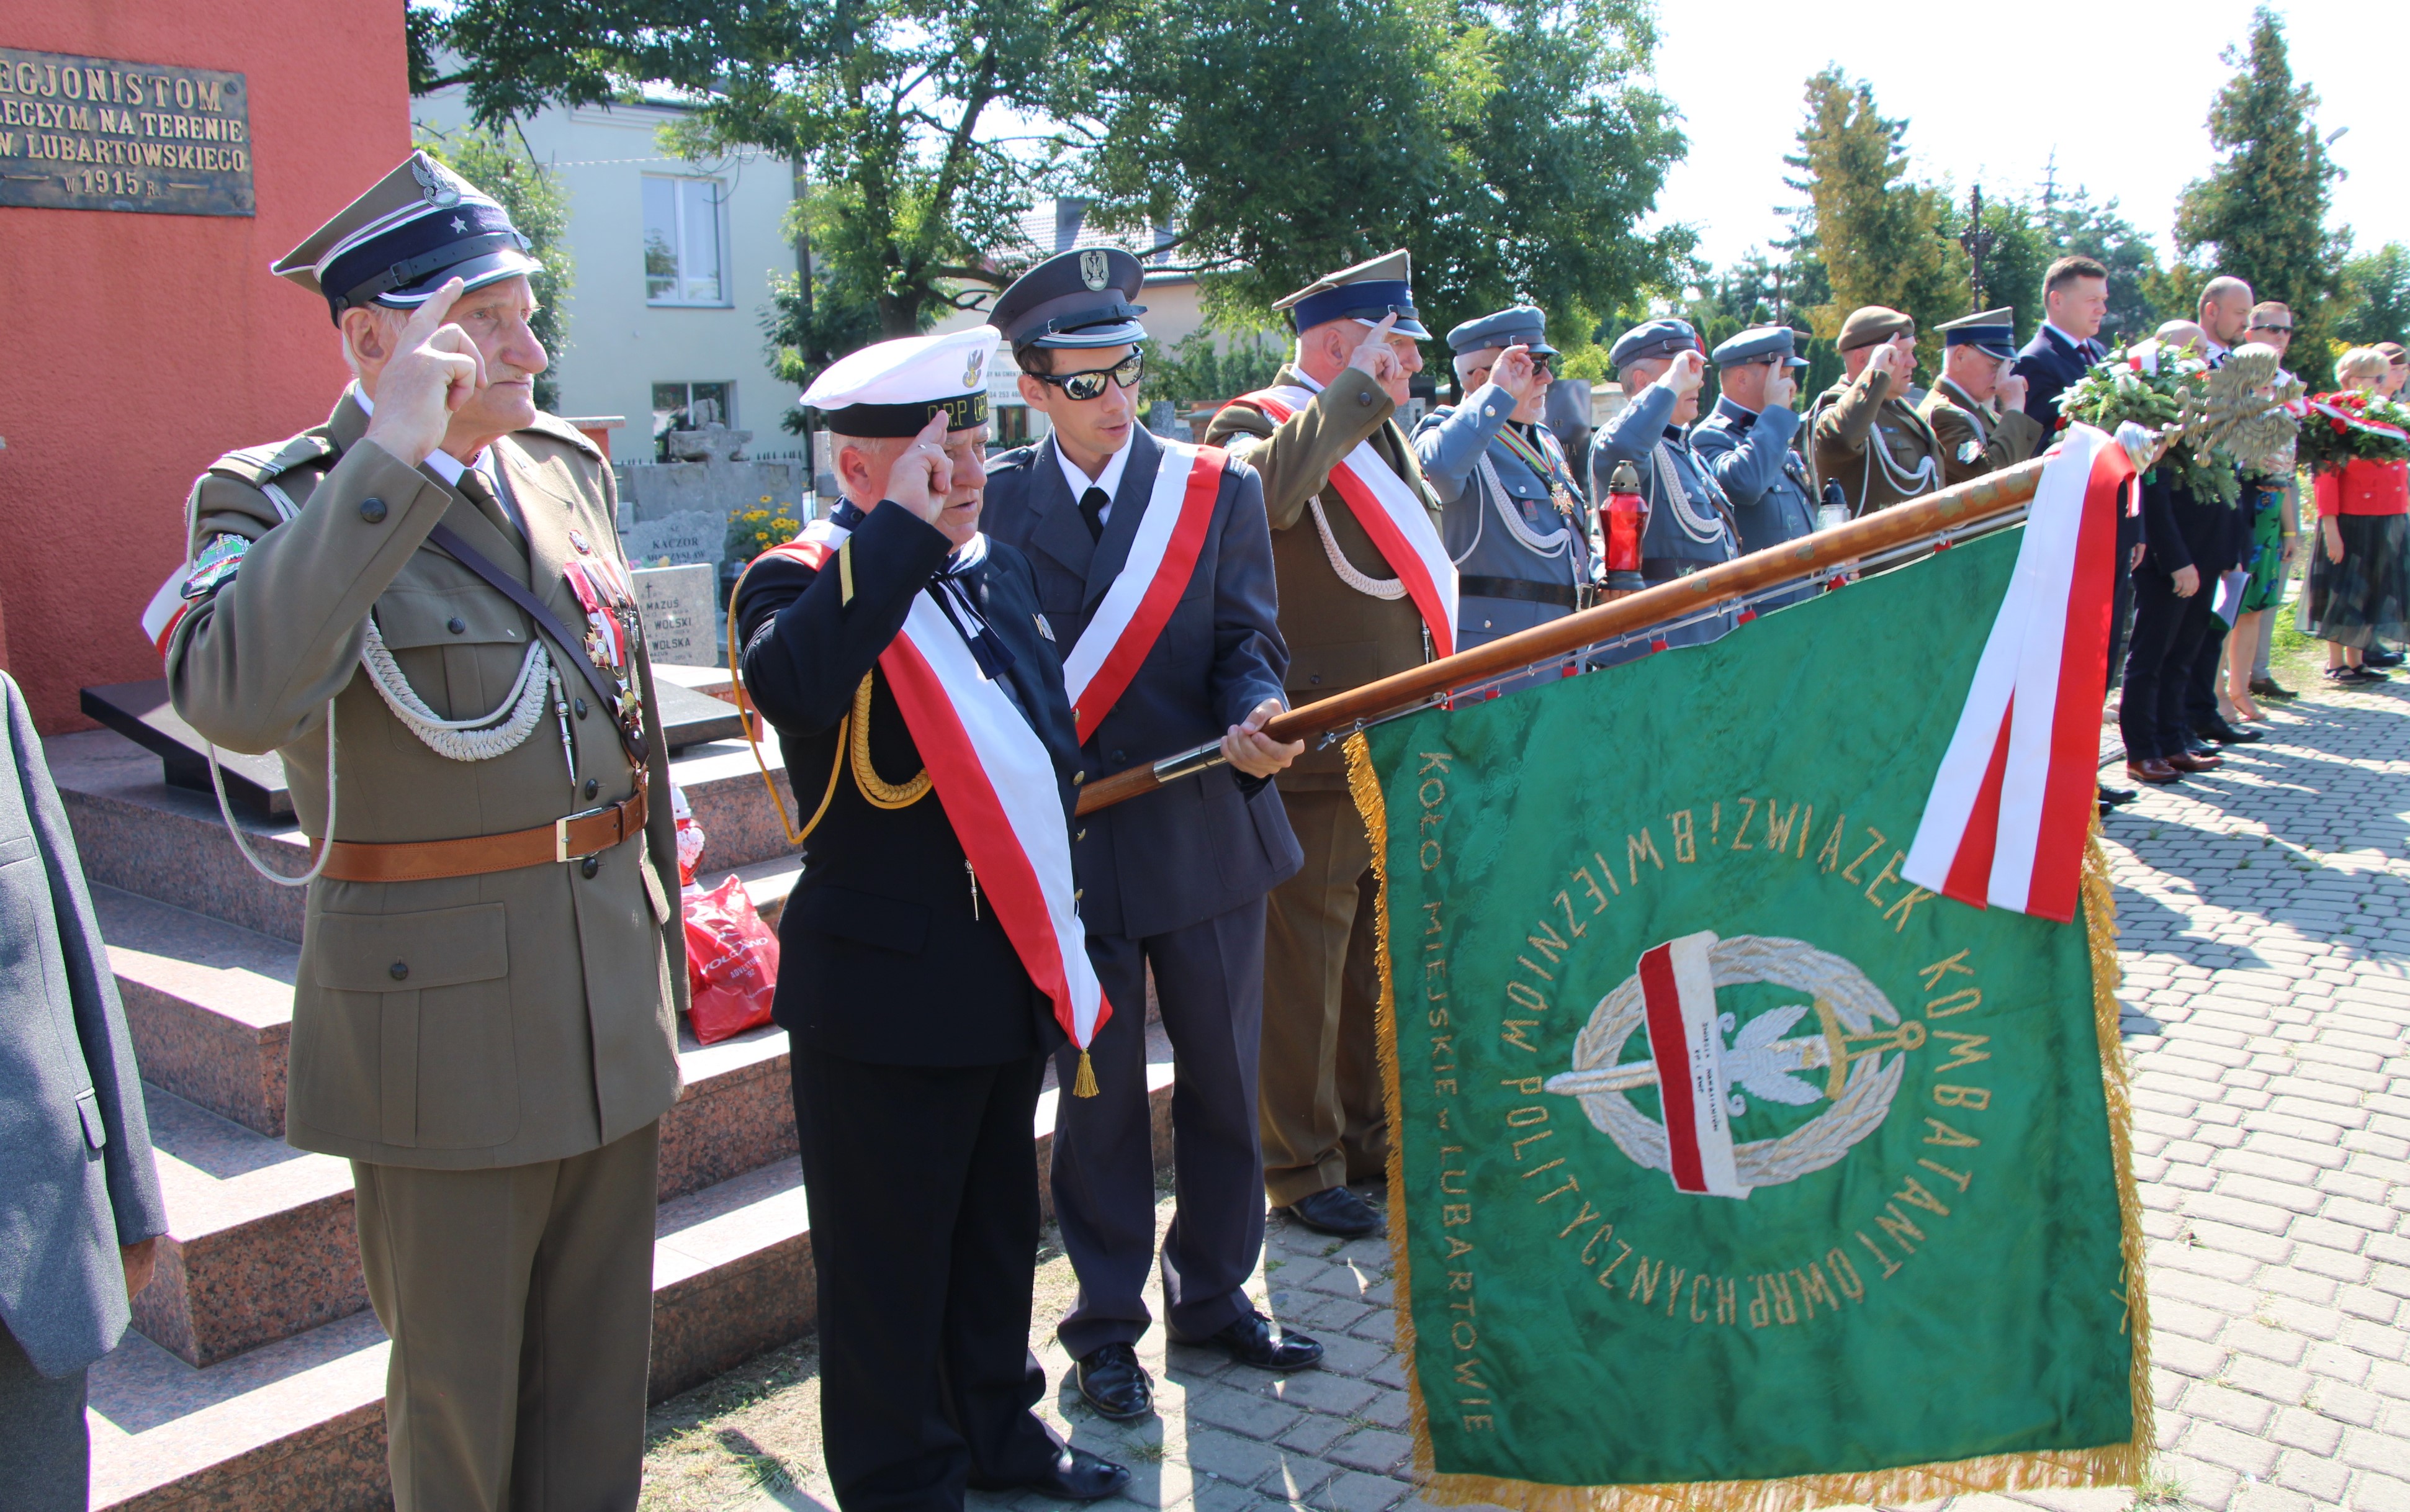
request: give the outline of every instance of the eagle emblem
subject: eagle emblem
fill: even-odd
[[[1110,262],[1104,250],[1091,249],[1082,253],[1080,262],[1081,277],[1085,287],[1093,292],[1103,291],[1110,280]]]
[[[982,383],[985,356],[983,352],[974,349],[968,355],[962,381],[965,389],[976,389],[982,386]]]
[[[447,208],[458,203],[469,186],[447,167],[421,153],[414,155],[411,165],[413,176],[420,187],[421,196],[428,204],[440,208]]]

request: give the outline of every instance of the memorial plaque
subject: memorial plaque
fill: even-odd
[[[707,564],[638,570],[633,573],[647,647],[654,662],[690,666],[718,666],[721,654],[717,642],[716,572]]]
[[[626,560],[632,568],[642,569],[702,564],[716,567],[723,560],[727,529],[726,516],[700,510],[684,511],[638,521],[620,531]]]
[[[225,71],[0,48],[0,205],[201,215],[250,216],[254,213],[252,153],[244,74]]]

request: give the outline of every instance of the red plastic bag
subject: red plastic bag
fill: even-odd
[[[698,1041],[713,1043],[770,1023],[780,951],[778,939],[760,917],[739,880],[732,874],[716,890],[688,894],[683,904],[691,1025]]]

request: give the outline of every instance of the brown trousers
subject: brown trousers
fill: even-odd
[[[1351,797],[1343,791],[1283,792],[1283,803],[1305,857],[1301,870],[1270,893],[1268,909],[1258,1104],[1267,1194],[1273,1205],[1287,1206],[1322,1189],[1385,1176],[1387,1137],[1374,1034],[1379,988],[1375,956],[1375,880],[1365,828]]]
[[[626,1512],[639,1500],[646,1397],[659,1128],[657,1124],[571,1158],[486,1170],[440,1170],[353,1162],[363,1271],[376,1316],[393,1340],[386,1392],[388,1460],[397,1512]]]

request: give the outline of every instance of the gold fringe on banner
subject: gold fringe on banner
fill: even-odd
[[[1526,1512],[1808,1512],[1822,1506],[1931,1500],[1973,1493],[2138,1484],[2156,1444],[2140,1195],[2132,1171],[2130,1081],[2121,1038],[2113,894],[2096,818],[2083,864],[2081,896],[2091,960],[2094,1018],[2111,1135],[2120,1216],[2134,1434],[2129,1442],[2083,1449],[2012,1453],[1854,1473],[1761,1480],[1604,1486],[1568,1486],[1437,1472],[1416,1359],[1402,1159],[1403,1141],[1389,925],[1386,801],[1361,733],[1344,741],[1350,791],[1367,828],[1376,882],[1376,965],[1381,979],[1375,1034],[1391,1138],[1387,1156],[1388,1212],[1396,1334],[1410,1399],[1415,1469],[1426,1501],[1444,1505],[1488,1504]]]

